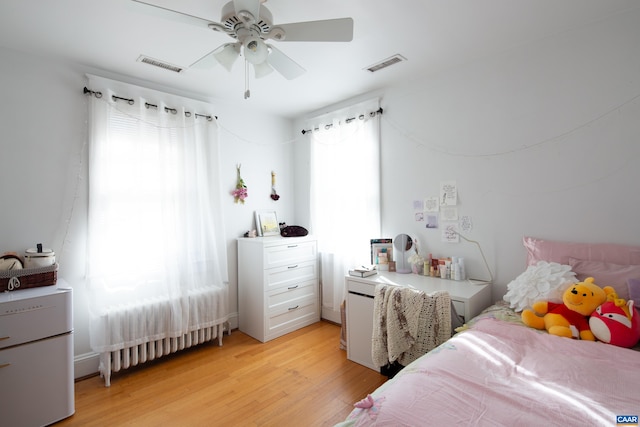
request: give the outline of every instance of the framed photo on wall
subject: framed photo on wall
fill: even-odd
[[[279,235],[280,233],[279,222],[278,224],[276,213],[274,210],[262,210],[258,211],[255,211],[255,218],[257,231],[259,236],[268,236]]]

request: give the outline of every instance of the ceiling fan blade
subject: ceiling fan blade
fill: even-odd
[[[219,63],[216,59],[215,54],[221,48],[216,48],[195,61],[188,68],[201,69],[209,69],[213,67]]]
[[[354,22],[352,18],[340,18],[336,19],[313,21],[275,25],[272,31],[275,35],[274,39],[281,41],[315,41],[338,42],[347,42],[353,40],[353,28]],[[285,32],[283,38],[278,38],[279,33],[278,28]]]
[[[270,51],[267,61],[271,66],[288,80],[292,80],[300,76],[306,72],[306,70],[294,61],[272,45],[267,45]]]
[[[209,28],[209,24],[213,24],[221,26],[221,24],[202,18],[180,12],[140,0],[132,0],[134,7],[143,13],[160,17],[172,21],[186,23],[186,24],[199,26],[205,28]]]
[[[260,17],[260,7],[261,5],[260,0],[233,0],[234,7],[236,12],[236,15],[246,23],[252,24],[258,21]],[[247,16],[242,12],[249,12],[254,20],[249,20]]]

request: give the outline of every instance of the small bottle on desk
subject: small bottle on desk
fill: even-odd
[[[460,269],[460,276],[459,280],[466,280],[466,273],[464,264],[464,260],[463,258],[459,258],[458,260],[458,264]]]

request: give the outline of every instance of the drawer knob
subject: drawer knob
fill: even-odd
[[[7,340],[11,338],[8,336],[4,337],[0,337],[0,341]]]
[[[291,290],[295,289],[299,287],[299,285],[295,285],[295,286],[288,287],[289,290]]]
[[[290,311],[291,311],[296,309],[300,306],[298,305],[294,306],[296,307],[291,307],[287,309]]]
[[[297,245],[289,245],[286,247],[291,248],[295,248],[299,246]]]
[[[295,266],[290,266],[287,268],[292,269],[299,267],[297,266],[299,265],[293,265]]]
[[[7,367],[11,365],[10,363],[6,363],[4,364],[0,364],[0,369],[3,368]]]

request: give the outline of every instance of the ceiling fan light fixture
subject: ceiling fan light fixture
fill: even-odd
[[[261,78],[266,76],[272,72],[273,72],[273,68],[271,67],[267,61],[261,62],[263,63],[253,65],[255,76],[255,78]]]
[[[238,57],[240,52],[240,48],[239,43],[230,43],[224,45],[220,51],[214,53],[215,59],[226,69],[230,72],[234,64]]]
[[[268,54],[268,49],[266,45],[260,38],[255,36],[251,36],[246,38],[243,43],[244,50],[244,55],[247,61],[255,65],[257,64],[261,64],[266,61]]]

